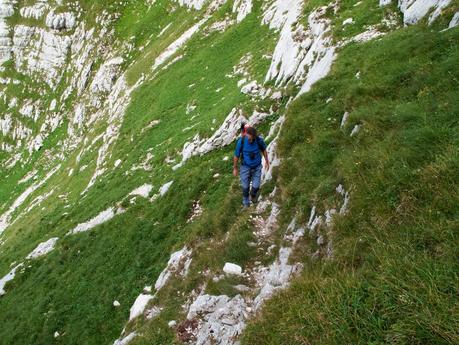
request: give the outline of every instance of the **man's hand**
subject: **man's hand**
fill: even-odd
[[[270,167],[270,165],[269,161],[265,161],[265,163],[264,167],[266,171],[268,171]]]
[[[237,167],[234,167],[233,170],[233,175],[236,177],[238,175],[238,171]]]

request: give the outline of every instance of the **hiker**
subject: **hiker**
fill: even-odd
[[[238,176],[238,162],[241,158],[240,175],[240,179],[243,196],[243,206],[248,208],[251,200],[254,205],[257,201],[257,195],[261,184],[262,164],[261,154],[263,154],[265,161],[265,168],[269,170],[269,161],[266,149],[266,145],[263,139],[257,135],[256,129],[246,124],[241,125],[242,136],[238,139],[234,153],[233,164],[233,175]]]

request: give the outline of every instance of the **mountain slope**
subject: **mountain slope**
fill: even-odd
[[[2,78],[0,126],[0,278],[0,338],[4,344],[106,344],[147,344],[236,342],[252,318],[241,342],[256,344],[360,342],[451,343],[457,342],[457,264],[457,115],[458,1],[363,2],[214,0],[92,1],[0,1]],[[241,212],[238,181],[229,175],[234,140],[244,119],[255,125],[267,140],[272,169],[264,172],[262,193],[258,207]],[[222,269],[227,261],[242,266],[243,275],[224,275]],[[276,291],[288,288],[264,306]]]
[[[457,31],[437,33],[421,28],[411,28],[387,35],[383,40],[343,48],[331,74],[291,107],[283,130],[286,134],[280,144],[280,153],[289,163],[281,166],[280,179],[289,204],[306,223],[312,201],[318,212],[328,209],[336,195],[335,186],[340,183],[351,188],[349,212],[344,216],[335,216],[333,229],[315,229],[333,242],[333,258],[322,265],[314,257],[308,261],[301,277],[293,283],[292,287],[269,302],[261,317],[249,326],[243,344],[300,344],[306,341],[315,344],[369,343],[452,344],[458,341],[457,295],[458,269],[457,261],[458,169],[458,96],[456,62],[459,58]],[[312,234],[304,243],[305,252],[298,252],[303,256],[318,246]],[[350,114],[346,122],[341,124],[344,109]],[[349,136],[355,126],[361,126],[357,134]],[[333,100],[325,102],[332,94]]]

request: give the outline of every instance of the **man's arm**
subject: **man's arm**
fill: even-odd
[[[265,142],[261,137],[261,146],[260,148],[263,156],[265,160],[265,169],[268,170],[269,170],[270,165],[267,150],[267,146]]]
[[[234,156],[233,159],[233,175],[236,176],[238,175],[238,162],[239,158],[236,156]]]
[[[268,156],[266,148],[264,151],[262,151],[263,156],[265,160],[265,169],[268,170],[269,170],[270,165]]]
[[[239,157],[241,154],[241,143],[242,139],[238,139],[236,143],[236,147],[234,152],[233,161],[233,175],[236,176],[238,175],[238,163]]]

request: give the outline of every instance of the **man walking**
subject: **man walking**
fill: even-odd
[[[241,158],[240,179],[243,196],[243,206],[247,208],[250,204],[250,199],[253,203],[257,203],[257,195],[261,184],[262,162],[261,155],[263,155],[265,160],[265,168],[269,170],[269,161],[266,149],[266,144],[262,138],[258,136],[255,128],[249,127],[243,125],[243,135],[238,139],[234,153],[233,164],[233,175],[237,177],[238,171],[238,162]]]

